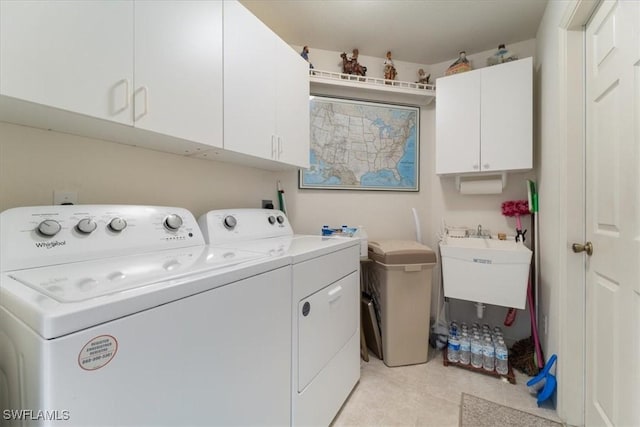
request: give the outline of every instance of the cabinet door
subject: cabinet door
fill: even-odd
[[[276,128],[275,123],[276,111],[276,70],[275,43],[277,36],[238,2],[224,1],[224,149],[268,159],[275,159],[276,149]]]
[[[481,110],[481,167],[483,171],[494,171],[528,169],[533,168],[532,159],[532,58],[520,60],[482,69],[481,85],[482,89]]]
[[[222,3],[217,1],[135,1],[135,126],[141,128],[211,146],[222,147]]]
[[[0,94],[24,100],[121,123],[131,124],[130,92],[133,84],[133,1],[18,1],[2,0],[0,6]]]
[[[442,174],[473,172],[479,172],[480,122],[480,73],[472,71],[443,78],[437,79],[436,122],[436,174]]]
[[[309,92],[309,65],[303,58],[288,45],[279,39],[276,45],[276,54],[278,59],[277,72],[276,125],[277,143],[277,159],[281,162],[308,168],[310,159]]]

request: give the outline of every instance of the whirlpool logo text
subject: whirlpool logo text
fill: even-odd
[[[39,248],[51,249],[60,246],[64,246],[66,245],[66,241],[47,241],[45,242],[35,242],[36,247]]]

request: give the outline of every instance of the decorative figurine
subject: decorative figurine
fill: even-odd
[[[353,49],[351,58],[347,58],[347,55],[344,51],[340,56],[343,62],[343,74],[352,74],[356,75],[365,76],[366,75],[367,67],[360,65],[357,61],[358,56],[359,52],[358,49]]]
[[[421,67],[418,71],[418,75],[419,79],[416,83],[428,85],[429,83],[430,77],[430,73],[428,76],[426,73]]]
[[[384,78],[387,80],[395,80],[397,73],[396,69],[395,69],[393,61],[391,57],[391,51],[386,52],[386,58],[384,62]],[[384,82],[387,84],[392,84],[389,82]]]
[[[464,51],[459,52],[459,57],[454,63],[450,65],[448,69],[446,70],[445,75],[450,75],[463,72],[469,71],[472,69],[470,64],[466,56],[466,52]]]
[[[315,68],[314,67],[312,63],[310,63],[308,55],[309,54],[309,50],[308,46],[305,45],[301,53],[301,57],[306,60],[309,64],[309,68],[311,69]]]
[[[490,66],[496,65],[501,63],[513,61],[519,58],[515,55],[510,55],[508,50],[506,49],[505,44],[500,44],[497,51],[491,57],[487,58],[487,65]]]

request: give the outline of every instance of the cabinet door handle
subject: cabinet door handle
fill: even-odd
[[[140,114],[135,116],[135,121],[140,120],[140,119],[148,114],[148,90],[146,86],[140,86],[142,87],[138,88],[134,94],[134,98],[138,93],[144,92],[144,111]]]
[[[487,163],[486,162],[483,166],[483,169],[489,169],[490,167],[491,166]]]
[[[130,95],[129,91],[130,89],[129,84],[129,80],[125,78],[120,81],[121,84],[124,84],[125,90],[125,99],[124,106],[120,109],[115,112],[118,113],[124,111],[129,108],[130,104]]]
[[[479,166],[478,164],[473,164],[472,167],[474,170],[478,170]]]
[[[279,159],[283,151],[282,143],[281,138],[280,136],[277,137],[278,143],[278,157]]]

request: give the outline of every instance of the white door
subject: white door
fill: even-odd
[[[277,70],[276,126],[276,132],[278,139],[278,152],[276,158],[281,162],[308,168],[310,159],[310,135],[309,114],[300,114],[309,111],[309,66],[307,62],[282,40],[277,40],[275,44],[276,54],[279,59]]]
[[[224,149],[247,154],[266,159],[276,159],[275,117],[276,83],[275,34],[238,2],[225,1],[223,6],[224,22]]]
[[[480,72],[469,72],[437,79],[438,97],[436,104],[436,174],[442,174],[473,172],[479,172],[480,128]]]
[[[133,73],[133,1],[58,1],[40,2],[10,1],[2,0],[0,6],[0,94],[120,123],[132,124],[130,98]]]
[[[604,1],[586,28],[586,102],[587,106],[586,197],[586,240],[593,244],[593,254],[586,257],[587,280],[586,299],[586,425],[640,426],[640,283],[640,39],[638,35],[640,24],[640,1]]]
[[[135,1],[135,127],[217,147],[222,147],[222,83],[222,3],[215,1],[165,1],[159,2]]]
[[[481,104],[480,171],[494,171],[528,169],[533,168],[532,153],[533,97],[532,82],[532,74],[533,70],[532,57],[520,60],[481,69]]]

